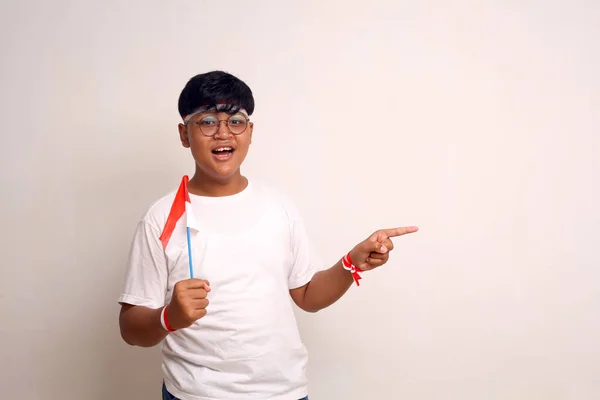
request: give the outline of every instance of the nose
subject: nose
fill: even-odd
[[[224,120],[226,121],[218,121],[219,125],[218,124],[218,129],[214,136],[217,138],[228,138],[231,134],[231,133],[228,126],[228,121]]]

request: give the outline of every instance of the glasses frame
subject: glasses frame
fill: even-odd
[[[222,120],[217,118],[217,124],[216,129],[214,133],[210,134],[205,133],[203,129],[201,124],[203,119],[209,116],[206,116],[197,121],[189,121],[185,122],[185,125],[193,124],[198,126],[202,134],[207,137],[212,137],[216,135],[220,131],[221,123],[226,121],[226,126],[230,133],[237,136],[242,134],[247,131],[248,127],[250,124],[250,119],[246,116],[240,113],[232,114],[229,118]],[[234,116],[242,116],[246,121],[245,125],[244,130],[238,133],[234,133],[230,127],[229,122]]]

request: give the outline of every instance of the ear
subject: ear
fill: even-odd
[[[252,141],[252,136],[254,124],[255,123],[251,122],[249,124],[249,142],[251,145]]]
[[[179,134],[181,142],[183,146],[183,147],[188,148],[190,147],[189,139],[187,129],[187,125],[180,123],[178,126]]]

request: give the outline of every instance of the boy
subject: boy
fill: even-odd
[[[250,146],[254,124],[248,120],[254,109],[254,100],[250,88],[236,77],[219,70],[195,76],[187,82],[179,98],[179,112],[183,120],[178,127],[182,145],[190,149],[195,162],[195,172],[187,187],[191,209],[199,228],[190,236],[193,270],[188,264],[188,248],[184,226],[175,226],[173,237],[165,238],[164,228],[175,197],[174,192],[155,202],[139,223],[133,240],[123,292],[119,299],[122,308],[119,319],[122,338],[129,344],[148,347],[163,343],[163,399],[199,400],[236,399],[287,400],[308,399],[306,374],[307,354],[298,332],[291,302],[307,312],[315,312],[334,303],[360,278],[359,273],[385,264],[394,245],[389,238],[417,231],[416,227],[379,230],[356,246],[332,267],[324,270],[311,246],[298,211],[290,200],[272,188],[246,178],[239,171]]]

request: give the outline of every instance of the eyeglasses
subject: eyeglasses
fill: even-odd
[[[189,121],[185,124],[194,124],[198,125],[202,133],[206,136],[214,136],[218,131],[222,122],[226,122],[229,130],[232,134],[237,135],[241,134],[246,131],[249,121],[243,114],[234,114],[226,120],[220,120],[214,116],[206,116],[197,121]]]

